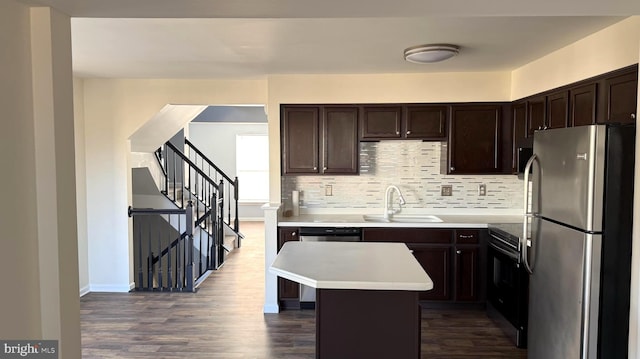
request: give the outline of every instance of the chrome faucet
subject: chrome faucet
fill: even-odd
[[[391,185],[387,187],[385,194],[384,211],[383,218],[388,220],[390,216],[400,212],[402,208],[402,205],[407,204],[399,188],[395,185]],[[393,209],[393,204],[390,200],[391,195],[393,190],[395,190],[399,197],[399,209]]]

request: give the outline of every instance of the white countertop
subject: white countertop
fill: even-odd
[[[414,257],[404,243],[332,242],[288,242],[284,244],[270,268],[270,272],[279,276],[314,288],[327,289],[391,290],[402,290],[421,291],[433,289],[433,282]]]
[[[488,223],[521,223],[523,219],[523,215],[503,215],[481,214],[436,214],[443,222],[414,222],[410,223],[402,222],[381,222],[365,221],[363,215],[359,214],[302,214],[298,216],[285,217],[281,216],[278,219],[278,226],[285,227],[375,227],[420,228],[487,228]]]

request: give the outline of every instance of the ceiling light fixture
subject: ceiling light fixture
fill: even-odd
[[[421,64],[426,63],[433,63],[442,61],[451,58],[459,53],[459,47],[454,45],[446,44],[431,44],[429,45],[420,45],[408,48],[404,50],[404,59],[409,62]]]

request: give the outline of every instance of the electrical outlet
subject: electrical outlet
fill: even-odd
[[[481,196],[486,196],[486,184],[479,184],[478,189],[478,195]]]
[[[325,196],[332,196],[332,185],[326,185],[325,188]]]
[[[452,185],[442,185],[441,188],[441,196],[452,196]]]

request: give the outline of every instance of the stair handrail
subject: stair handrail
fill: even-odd
[[[170,141],[161,146],[164,153],[163,161],[167,169],[167,173],[173,172],[173,193],[169,193],[169,176],[165,177],[167,189],[164,193],[169,199],[181,208],[185,205],[185,200],[194,200],[196,226],[206,233],[207,244],[211,238],[216,244],[220,241],[217,228],[221,228],[222,218],[214,218],[212,208],[218,204],[209,200],[213,198],[223,198],[224,181],[221,179],[219,183],[212,179],[209,173],[190,158],[182,150]],[[153,256],[150,260],[154,264],[168,253],[176,244],[181,242],[182,236],[178,235],[165,250]],[[211,265],[207,264],[207,269],[217,269],[222,263],[214,261]],[[181,191],[179,195],[176,191],[175,183],[181,183]],[[176,168],[184,168],[179,172],[175,172]],[[204,211],[200,211],[200,205],[204,206]],[[207,258],[215,258],[211,256]]]
[[[177,257],[178,261],[176,266],[177,274],[177,278],[181,278],[184,272],[184,283],[177,280],[175,288],[171,283],[171,273],[168,277],[169,283],[168,285],[171,290],[176,290],[193,292],[195,289],[195,281],[193,269],[194,260],[193,253],[194,249],[193,238],[193,231],[196,222],[194,221],[192,203],[189,201],[187,208],[173,209],[135,208],[128,206],[128,216],[132,218],[142,215],[185,215],[185,232],[178,237],[178,241],[185,240],[185,257],[182,264],[179,259],[179,254]],[[154,272],[155,266],[150,259],[153,258],[151,240],[148,244],[150,257],[147,262],[148,264],[147,287],[142,287],[144,274],[142,264],[142,243],[138,237],[138,263],[138,282],[136,286],[136,290],[154,290],[154,286],[151,284],[155,275]],[[174,247],[178,244],[173,244]]]
[[[185,139],[185,144],[190,147],[189,148],[194,150],[203,160],[207,162],[208,165],[212,167],[225,178],[228,182],[232,183],[236,182],[230,177],[222,170],[217,166],[203,153],[191,142],[186,138]]]
[[[168,142],[164,144],[175,151],[175,153],[183,160],[188,164],[199,174],[209,182],[217,189],[219,189],[217,183],[212,179],[192,161],[180,150],[174,145],[172,143]]]
[[[190,141],[186,137],[183,142],[188,146],[190,151],[192,150],[204,161],[225,179],[228,181],[229,185],[233,186],[233,194],[234,198],[235,216],[233,223],[233,230],[240,236],[239,221],[239,180],[237,176],[233,179],[229,176],[221,169],[217,166],[201,151]],[[228,208],[227,213],[227,222],[230,227],[231,225],[231,200],[227,204]],[[240,246],[241,241],[238,241],[238,245]],[[221,186],[222,188],[222,181]]]
[[[180,241],[182,239],[184,239],[187,234],[186,231],[182,233],[174,240],[168,246],[157,255],[152,257],[152,265],[158,262],[159,258],[165,256],[169,250],[173,249]],[[207,217],[212,213],[212,209],[210,209],[202,215],[199,219],[195,221],[194,226],[195,227],[199,226],[201,223],[205,221]],[[182,211],[180,208],[178,211]]]

